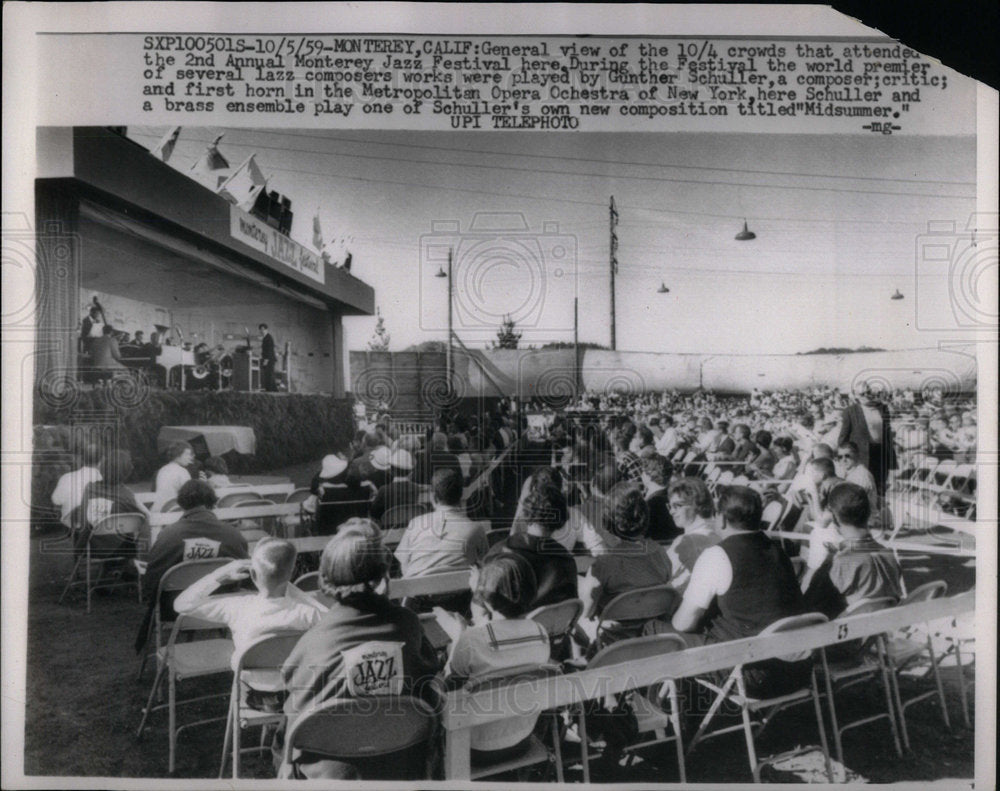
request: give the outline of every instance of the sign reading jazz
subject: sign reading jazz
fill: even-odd
[[[321,258],[298,243],[234,205],[230,205],[230,229],[232,237],[262,252],[271,258],[321,284],[325,284],[325,266]]]

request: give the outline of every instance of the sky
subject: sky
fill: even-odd
[[[446,339],[447,279],[434,277],[454,251],[455,329],[464,344],[478,348],[492,340],[505,313],[513,315],[525,345],[573,340],[573,297],[579,298],[579,340],[608,344],[610,327],[609,201],[613,195],[618,213],[617,346],[622,350],[746,354],[803,352],[820,347],[922,348],[949,338],[947,320],[919,321],[915,306],[947,305],[951,286],[943,265],[915,276],[927,242],[928,223],[953,222],[961,232],[975,208],[975,141],[974,137],[857,135],[480,133],[252,130],[214,127],[184,127],[169,164],[186,172],[213,138],[224,133],[219,149],[235,167],[253,152],[271,188],[291,198],[295,215],[291,237],[311,248],[313,215],[318,211],[325,238],[351,237],[352,273],[373,287],[394,351],[422,341]],[[375,318],[345,318],[347,349],[364,349],[375,327]],[[167,128],[134,126],[128,136],[151,149]],[[736,241],[745,220],[757,239]],[[889,300],[897,288],[905,299]]]

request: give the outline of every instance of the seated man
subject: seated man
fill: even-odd
[[[186,561],[223,557],[247,559],[247,541],[240,531],[231,525],[221,522],[211,510],[217,501],[215,491],[207,481],[190,480],[181,487],[176,500],[185,513],[178,521],[164,528],[149,551],[147,566],[143,582],[143,594],[150,605],[137,637],[136,650],[141,651],[145,644],[149,621],[152,617],[160,581],[164,573],[173,566]],[[162,601],[161,610],[166,620],[172,620],[173,601]]]
[[[115,337],[115,330],[111,325],[105,324],[102,331],[102,337],[91,339],[90,350],[91,358],[90,367],[99,371],[113,373],[127,368],[123,362],[118,342]]]
[[[804,508],[804,519],[821,525],[828,524],[832,518],[827,509],[827,498],[833,487],[842,482],[836,475],[834,461],[824,456],[818,456],[806,464],[806,473],[799,489],[794,489],[797,503]]]
[[[825,613],[831,619],[836,618],[849,605],[866,598],[892,597],[902,599],[901,568],[893,553],[873,539],[868,526],[872,513],[868,495],[860,486],[842,481],[829,494],[829,507],[835,527],[835,534],[831,536],[828,531],[817,530],[812,533],[807,571],[801,583],[808,609]]]
[[[859,453],[857,445],[852,441],[847,441],[840,445],[837,452],[838,472],[844,481],[858,485],[865,491],[869,499],[873,513],[877,513],[879,500],[875,479],[871,471],[859,462]]]
[[[562,527],[567,517],[565,498],[555,486],[543,486],[531,490],[524,503],[523,514],[528,527],[524,533],[512,535],[492,547],[487,555],[487,559],[503,554],[515,553],[527,560],[535,574],[538,587],[536,596],[529,609],[563,601],[577,596],[577,572],[575,560],[565,548],[551,536]]]
[[[407,527],[395,552],[403,577],[414,577],[446,571],[466,569],[481,560],[489,549],[484,523],[470,520],[462,508],[461,499],[463,490],[461,472],[451,468],[443,468],[434,473],[432,479],[432,492],[433,512],[414,518]]]
[[[232,666],[235,671],[242,653],[255,642],[282,630],[306,631],[315,624],[326,609],[317,599],[297,589],[290,581],[295,568],[296,552],[294,545],[283,539],[265,538],[258,542],[249,560],[235,560],[194,583],[181,593],[174,602],[174,608],[179,614],[190,615],[229,626],[234,644]],[[252,671],[246,677],[250,687],[248,702],[257,708],[280,706],[281,700],[276,703],[267,700],[268,694],[282,689],[266,671]],[[220,587],[250,579],[257,590],[256,594],[248,592],[214,595]]]
[[[778,543],[771,541],[761,529],[762,502],[758,493],[746,487],[733,486],[724,490],[718,503],[722,518],[721,542],[703,552],[696,563],[682,601],[671,622],[678,632],[700,633],[691,637],[691,644],[717,643],[755,636],[775,621],[807,612],[792,564]],[[743,667],[748,695],[759,697],[775,696],[798,689],[808,680],[812,659],[791,663],[775,658]]]

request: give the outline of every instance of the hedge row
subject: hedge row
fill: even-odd
[[[346,448],[353,431],[352,404],[347,400],[318,395],[289,395],[275,396],[238,392],[186,392],[150,390],[122,393],[110,388],[61,393],[59,399],[47,394],[35,399],[32,508],[49,508],[51,493],[59,476],[71,468],[73,446],[81,441],[96,442],[105,447],[115,445],[130,452],[135,466],[134,480],[150,479],[163,461],[157,450],[157,436],[162,425],[237,425],[253,427],[256,437],[256,452],[253,456],[235,458],[230,466],[233,473],[241,474],[265,472],[318,458],[334,450]]]

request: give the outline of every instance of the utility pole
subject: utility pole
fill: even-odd
[[[448,300],[448,340],[446,352],[446,367],[447,385],[449,396],[452,392],[453,386],[452,378],[453,364],[453,281],[452,277],[453,273],[453,249],[450,248],[448,258],[447,282]]]
[[[579,350],[578,327],[578,297],[574,297],[574,327],[573,336],[574,358],[574,390],[578,392],[581,386],[580,377],[580,361]]]
[[[618,216],[613,195],[610,200],[609,214],[610,218],[610,346],[611,350],[616,350],[616,318],[615,295],[615,276],[617,272],[618,264],[617,258],[618,242],[616,231]]]

